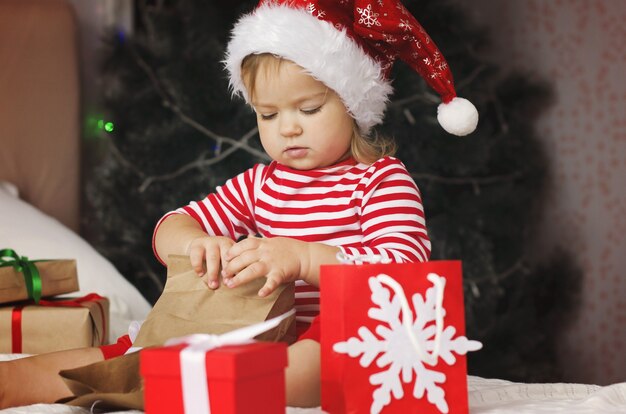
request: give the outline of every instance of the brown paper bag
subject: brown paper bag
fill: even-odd
[[[53,260],[49,261],[43,261],[34,263],[38,270],[42,281],[42,297],[47,297],[61,294],[74,292],[79,290],[76,266],[76,260]],[[0,303],[5,303],[25,300],[29,298],[23,273],[17,271],[12,267],[2,267],[0,270]]]
[[[294,305],[294,284],[285,284],[266,297],[259,297],[257,293],[266,281],[262,278],[232,289],[222,285],[218,290],[211,290],[193,270],[188,257],[172,255],[168,259],[168,278],[163,292],[142,326],[133,346],[143,347],[163,344],[167,339],[197,333],[221,334],[242,327],[261,322],[289,311]],[[295,317],[292,316],[275,329],[260,335],[256,339],[270,341],[294,342],[296,338],[295,329]]]
[[[132,409],[143,410],[144,405],[143,398],[143,383],[139,374],[139,352],[129,354],[74,369],[59,372],[75,397],[64,398],[56,402],[75,406],[92,407],[104,410]]]
[[[294,305],[294,284],[283,285],[269,296],[262,298],[256,294],[266,280],[260,279],[233,289],[222,286],[216,290],[209,289],[193,270],[187,256],[177,256],[173,255],[168,258],[168,277],[163,293],[144,322],[133,345],[145,347],[162,345],[167,339],[197,333],[208,333],[219,334],[266,320],[289,311]],[[143,409],[143,386],[139,373],[139,352],[83,367],[61,372],[61,376],[66,380],[75,397],[63,400],[67,404],[88,407],[98,400],[98,409],[116,408]],[[256,337],[261,340],[293,342],[296,338],[295,327],[295,317],[291,316],[276,328]]]

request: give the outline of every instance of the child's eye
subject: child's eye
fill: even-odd
[[[273,114],[260,114],[261,118],[261,119],[266,120],[270,120],[276,117],[276,113],[271,113]]]
[[[316,113],[320,111],[322,106],[317,107],[312,109],[301,109],[301,112],[307,115],[311,115]]]

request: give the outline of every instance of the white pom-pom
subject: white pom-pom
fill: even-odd
[[[469,134],[475,130],[478,122],[478,111],[472,103],[466,99],[458,97],[454,97],[448,104],[439,104],[437,119],[440,124],[448,133],[459,136],[464,136]]]

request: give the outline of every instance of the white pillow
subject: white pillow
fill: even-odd
[[[125,279],[108,260],[98,253],[94,248],[78,235],[55,219],[45,214],[31,205],[18,198],[17,188],[12,184],[0,181],[0,248],[12,248],[20,255],[26,256],[30,259],[76,259],[80,291],[71,295],[82,295],[93,292],[97,293],[108,298],[110,302],[109,340],[113,341],[127,333],[130,322],[134,320],[144,320],[151,307],[147,301],[132,284]]]

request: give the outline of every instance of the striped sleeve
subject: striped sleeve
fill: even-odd
[[[187,214],[196,220],[208,235],[225,236],[236,240],[242,236],[257,233],[254,214],[255,190],[259,188],[265,175],[266,165],[258,164],[252,168],[227,181],[223,186],[218,186],[215,192],[208,195],[200,201],[192,201],[188,205],[167,213],[157,223],[153,236],[153,250],[158,260],[163,261],[158,257],[154,244],[154,237],[162,221],[172,214]]]
[[[187,214],[194,218],[209,235],[216,235],[229,237],[235,240],[241,236],[257,233],[254,215],[254,189],[259,185],[265,166],[261,164],[257,164],[252,168],[227,181],[223,186],[218,186],[215,192],[210,194],[200,201],[193,201],[188,205],[177,210],[177,212]]]
[[[363,193],[361,201],[361,226],[363,233],[363,239],[360,247],[341,247],[344,253],[364,255],[376,254],[398,263],[407,262],[424,262],[429,259],[431,246],[426,229],[424,211],[419,190],[403,164],[398,159],[387,157],[373,165],[366,175],[359,190]]]

